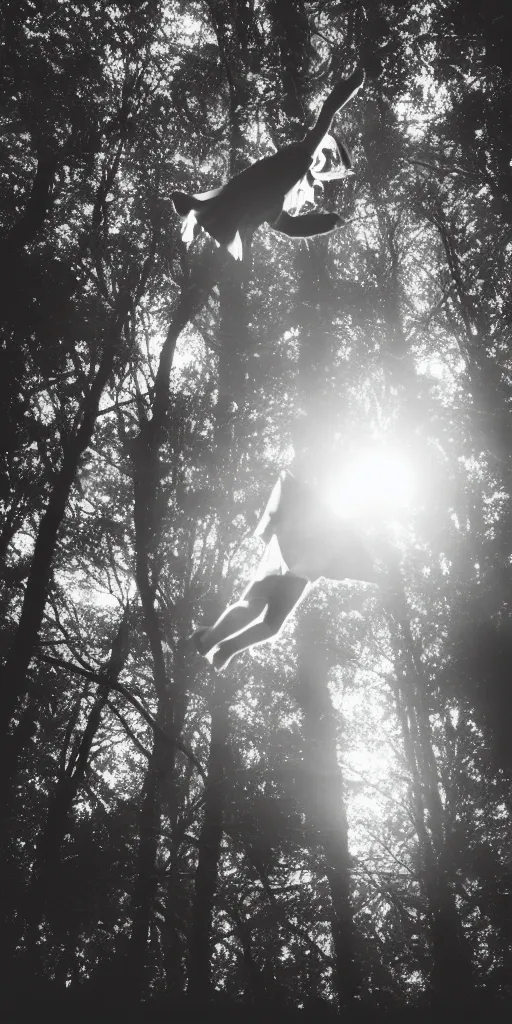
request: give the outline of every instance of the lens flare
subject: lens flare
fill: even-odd
[[[398,451],[387,449],[369,449],[361,449],[352,455],[339,473],[328,481],[325,494],[329,505],[343,518],[353,518],[359,516],[388,516],[405,511],[411,506],[416,488],[416,474],[410,462]]]

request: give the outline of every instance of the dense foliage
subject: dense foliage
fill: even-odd
[[[1,697],[1,918],[3,998],[102,1007],[240,1005],[242,1013],[383,1014],[502,1005],[512,997],[512,762],[511,463],[512,65],[506,0],[359,3],[292,0],[131,0],[127,2],[8,0],[2,6],[0,208],[3,296],[0,313]],[[195,626],[212,620],[248,577],[260,551],[251,533],[277,472],[295,457],[305,476],[320,483],[341,473],[348,457],[369,443],[398,448],[416,469],[415,498],[405,510],[382,509],[377,494],[359,514],[367,537],[384,539],[389,587],[320,583],[274,643],[242,656],[227,673],[215,675],[188,642]],[[338,119],[354,152],[355,176],[325,186],[325,205],[346,212],[351,224],[331,238],[298,243],[260,230],[250,260],[238,265],[204,235],[186,250],[169,197],[172,190],[202,191],[301,132],[338,75],[353,69],[360,53],[372,64],[367,87]]]

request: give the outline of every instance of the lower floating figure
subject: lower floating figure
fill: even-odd
[[[202,627],[192,635],[196,648],[218,670],[225,668],[234,656],[277,635],[288,617],[315,581],[322,577],[338,581],[349,579],[378,584],[383,578],[376,568],[375,559],[365,546],[355,529],[341,520],[320,501],[311,487],[297,480],[290,471],[282,471],[255,533],[268,545],[255,576],[237,603],[228,607],[212,627]]]

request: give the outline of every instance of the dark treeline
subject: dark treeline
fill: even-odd
[[[403,1020],[496,1015],[512,998],[512,614],[511,607],[512,189],[510,12],[506,0],[360,3],[283,0],[4,1],[1,12],[0,210],[3,295],[0,311],[0,613],[2,676],[0,695],[0,939],[4,1007],[76,1019],[239,1019]],[[346,456],[374,438],[402,450],[418,472],[414,501],[394,518],[372,501],[362,517],[369,534],[386,533],[391,588],[321,582],[272,644],[245,655],[217,675],[194,652],[188,637],[200,622],[212,622],[249,576],[260,551],[252,532],[278,471],[295,456],[306,475],[341,471]],[[352,71],[361,55],[372,55],[372,77],[338,121],[354,155],[354,176],[325,186],[322,202],[351,220],[332,238],[296,242],[260,229],[250,259],[238,264],[203,235],[185,248],[170,193],[204,191],[305,131],[336,78]]]

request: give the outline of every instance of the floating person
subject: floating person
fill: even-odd
[[[271,156],[262,159],[235,176],[226,184],[203,194],[191,195],[176,191],[171,196],[176,211],[182,219],[182,239],[187,243],[191,242],[202,227],[220,244],[225,246],[235,259],[242,260],[244,243],[250,244],[254,231],[266,221],[274,229],[288,236],[305,238],[330,233],[347,223],[339,214],[314,210],[303,214],[292,216],[288,210],[301,208],[305,201],[314,202],[314,183],[343,177],[351,168],[351,157],[344,144],[328,134],[333,118],[356,94],[365,82],[365,71],[358,67],[350,77],[337,83],[324,103],[316,123],[301,142],[290,144]]]
[[[228,607],[212,627],[202,627],[195,632],[192,638],[199,653],[209,659],[214,668],[219,670],[226,667],[234,656],[277,635],[288,617],[315,581],[322,577],[338,581],[349,579],[371,583],[381,583],[383,574],[376,568],[376,559],[366,547],[355,529],[337,516],[320,500],[312,487],[298,480],[288,469],[281,473],[255,532],[268,545],[254,577],[238,602]]]

